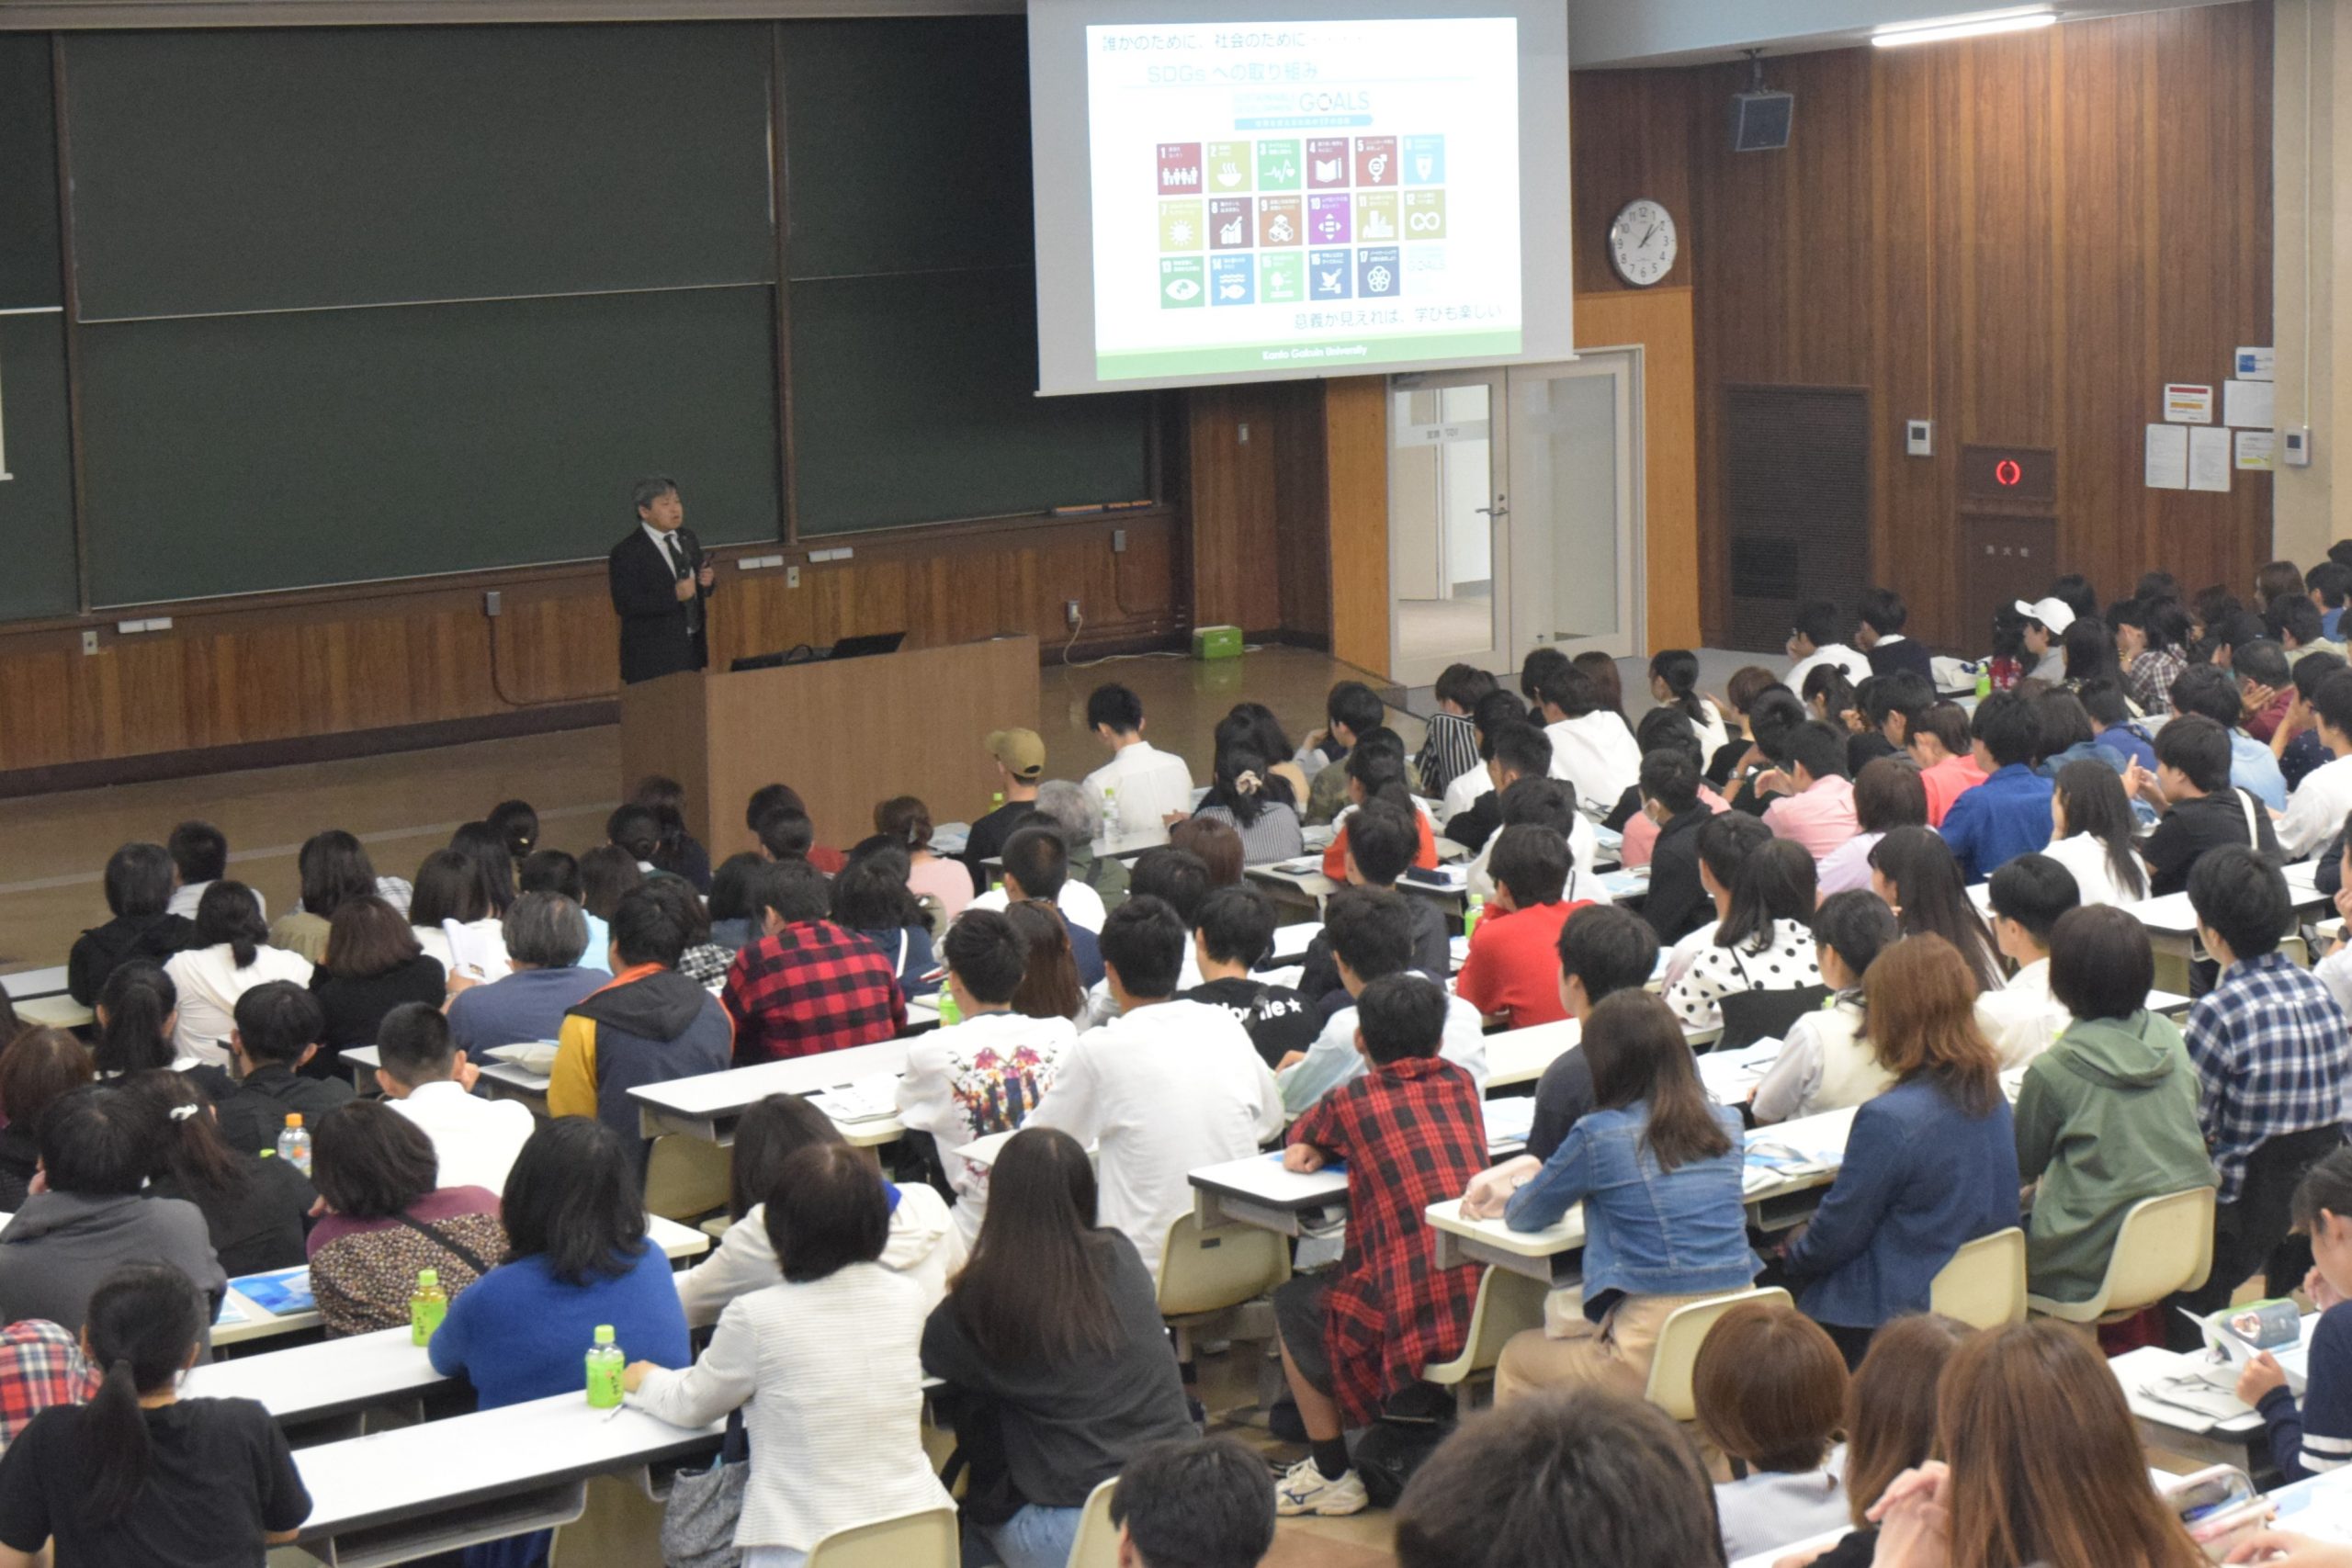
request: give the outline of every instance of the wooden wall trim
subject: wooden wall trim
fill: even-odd
[[[1672,647],[1695,647],[1701,642],[1696,444],[1694,300],[1689,287],[1662,287],[1644,291],[1618,290],[1578,296],[1575,306],[1579,352],[1637,344],[1643,351],[1644,513],[1646,652]]]
[[[1390,668],[1390,629],[1386,380],[1381,377],[1354,377],[1325,382],[1325,447],[1329,519],[1332,653],[1340,660],[1385,677]]]

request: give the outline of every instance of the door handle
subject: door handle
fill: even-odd
[[[1505,502],[1506,497],[1498,496],[1496,505],[1476,509],[1477,513],[1494,518],[1500,518],[1509,515],[1509,510]]]

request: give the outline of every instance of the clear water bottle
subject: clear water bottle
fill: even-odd
[[[1104,791],[1103,818],[1103,834],[1105,841],[1115,848],[1123,840],[1115,786],[1106,785]]]
[[[276,1148],[277,1156],[294,1165],[307,1177],[311,1172],[311,1139],[303,1123],[303,1116],[299,1113],[288,1113],[285,1119],[285,1127],[277,1140]]]
[[[587,1402],[591,1407],[607,1409],[619,1406],[624,1401],[623,1373],[626,1363],[623,1352],[615,1341],[615,1328],[605,1324],[595,1328],[594,1344],[585,1358]]]
[[[439,1281],[436,1269],[425,1269],[419,1272],[416,1287],[410,1300],[412,1344],[421,1347],[426,1345],[446,1316],[449,1298]]]

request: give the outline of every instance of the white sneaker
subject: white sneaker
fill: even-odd
[[[1310,1455],[1291,1467],[1277,1486],[1277,1515],[1283,1517],[1313,1516],[1340,1517],[1356,1514],[1369,1506],[1369,1496],[1358,1474],[1351,1468],[1335,1480],[1325,1477]]]

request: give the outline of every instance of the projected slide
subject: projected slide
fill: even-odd
[[[1100,382],[1243,374],[1349,373],[1351,367],[1517,355],[1522,335],[1518,21],[1506,17],[1086,27],[1087,120],[1091,200],[1095,376]]]

